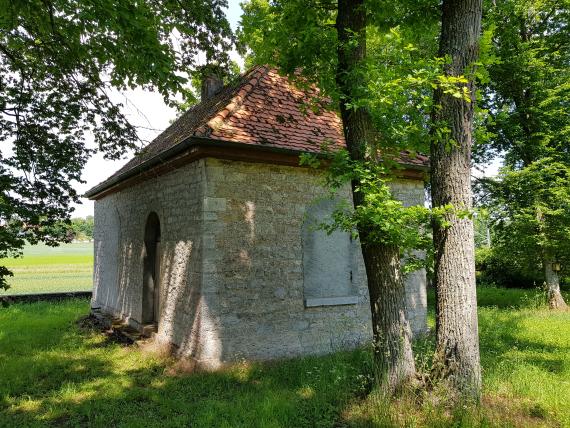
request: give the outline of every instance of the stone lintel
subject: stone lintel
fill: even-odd
[[[358,304],[358,296],[353,296],[333,297],[311,298],[305,298],[305,307],[331,306],[340,305],[351,305]]]

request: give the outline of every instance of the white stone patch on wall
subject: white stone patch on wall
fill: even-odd
[[[175,333],[176,327],[173,322],[176,320],[176,312],[180,307],[180,301],[183,297],[188,286],[188,275],[187,271],[192,255],[193,242],[189,241],[176,241],[164,243],[161,249],[161,256],[160,288],[161,310],[158,333],[162,341],[168,343],[176,343]]]
[[[95,231],[94,259],[95,259],[93,278],[93,283],[100,285],[94,288],[92,300],[92,306],[104,309],[116,307],[119,299],[119,291],[118,264],[114,262],[119,258],[119,254],[121,235],[121,224],[118,211],[109,206],[106,210],[98,210],[99,215],[95,217],[96,226]],[[101,233],[105,231],[105,239],[102,239]]]
[[[181,341],[178,342],[178,355],[186,357],[191,357],[198,361],[202,367],[209,368],[216,368],[220,366],[223,361],[222,354],[224,345],[220,338],[220,323],[216,318],[216,314],[208,307],[208,295],[203,296],[196,296],[196,306],[191,323],[185,325],[185,334]]]
[[[132,322],[136,326],[140,321],[140,315],[142,312],[142,283],[143,275],[142,262],[143,240],[139,243],[128,240],[123,235],[120,248],[118,261],[119,273],[119,284],[117,305],[114,309],[114,315],[125,318],[127,322]],[[140,263],[140,269],[133,269],[134,265],[138,267]]]

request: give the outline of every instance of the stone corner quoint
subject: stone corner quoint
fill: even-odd
[[[142,330],[150,325],[156,329],[155,340],[169,346],[178,356],[189,357],[211,367],[240,359],[266,359],[325,353],[362,344],[371,338],[371,322],[365,270],[359,243],[342,231],[327,235],[314,226],[327,217],[336,204],[325,197],[318,170],[298,166],[300,152],[319,152],[323,142],[334,148],[345,146],[340,121],[335,112],[307,110],[305,102],[319,93],[314,89],[299,91],[289,80],[268,67],[257,66],[229,86],[209,86],[200,103],[190,109],[115,174],[86,193],[95,203],[95,256],[93,308]],[[427,158],[402,156],[402,175],[392,183],[395,194],[407,204],[423,204]],[[419,270],[406,277],[407,312],[415,334],[426,331],[426,309],[425,272]],[[351,199],[348,187],[339,197]]]

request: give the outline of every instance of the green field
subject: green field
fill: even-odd
[[[49,247],[45,245],[25,246],[23,257],[14,259],[6,259],[1,262],[14,272],[14,277],[8,279],[11,288],[6,292],[0,294],[17,294],[68,291],[83,291],[92,289],[93,257],[93,243],[71,243],[61,245],[57,247]]]
[[[518,297],[518,309],[483,306],[479,309],[481,356],[484,378],[484,397],[480,410],[449,409],[446,399],[437,399],[437,388],[404,397],[388,405],[371,392],[371,352],[367,349],[339,353],[329,356],[298,359],[271,363],[242,363],[215,373],[187,373],[173,360],[142,352],[139,348],[121,346],[99,332],[78,327],[76,321],[90,309],[86,300],[70,300],[58,303],[15,304],[0,310],[0,427],[189,427],[508,427],[570,427],[570,312],[553,312],[539,305],[541,298],[538,294],[529,299],[519,290],[508,290],[511,297]],[[426,369],[433,351],[433,336],[417,347],[418,367]],[[480,303],[492,300],[498,291],[494,289],[480,289]]]

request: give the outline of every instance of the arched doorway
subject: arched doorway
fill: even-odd
[[[148,217],[145,228],[144,241],[143,280],[143,297],[142,320],[142,324],[157,324],[160,312],[160,224],[158,216],[155,212],[151,212]]]

